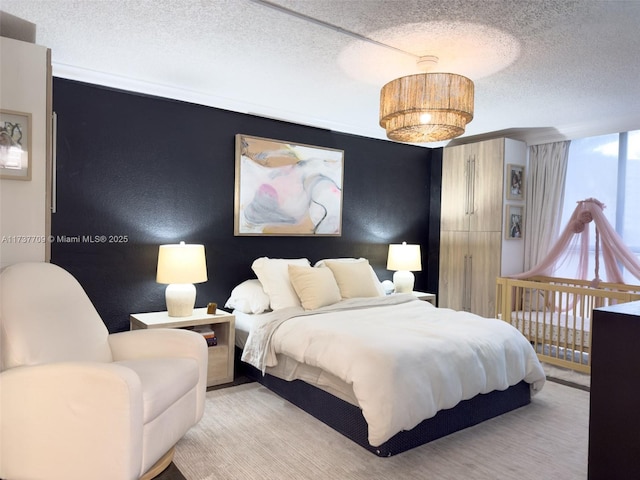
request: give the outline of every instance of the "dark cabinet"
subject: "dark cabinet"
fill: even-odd
[[[640,479],[640,301],[637,301],[594,310],[592,329],[592,350],[588,466],[589,480]]]

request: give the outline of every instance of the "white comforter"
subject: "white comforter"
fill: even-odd
[[[503,321],[483,318],[470,313],[437,308],[408,294],[371,299],[353,299],[310,312],[297,308],[284,309],[262,316],[249,335],[241,358],[261,370],[276,364],[276,353],[282,353],[294,359],[324,369],[351,385],[369,427],[368,439],[371,446],[378,446],[400,431],[412,429],[423,420],[434,416],[439,410],[453,407],[462,400],[495,390],[504,390],[524,379],[530,384],[534,394],[543,387],[545,374],[531,345],[515,328]]]

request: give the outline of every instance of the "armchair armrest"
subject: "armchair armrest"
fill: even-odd
[[[135,373],[124,367],[107,363],[89,362],[65,362],[42,365],[19,367],[3,371],[0,375],[0,478],[15,478],[14,469],[31,478],[51,478],[51,466],[56,465],[57,478],[138,478],[142,463],[141,453],[143,404],[140,382]]]
[[[198,406],[197,419],[201,418],[204,411],[204,404],[206,391],[208,360],[208,352],[206,342],[201,335],[192,331],[180,329],[158,328],[152,329],[135,330],[111,334],[108,338],[114,361],[128,360],[146,358],[171,357],[194,358],[199,366],[198,389]]]

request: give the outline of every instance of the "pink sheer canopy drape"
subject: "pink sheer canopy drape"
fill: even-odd
[[[537,275],[552,276],[557,267],[567,260],[572,251],[577,250],[571,247],[579,247],[579,260],[576,279],[588,279],[590,222],[595,223],[596,244],[595,267],[594,277],[591,283],[596,287],[601,280],[599,275],[600,259],[601,254],[605,268],[607,282],[624,283],[622,274],[618,265],[622,265],[635,277],[640,280],[640,262],[633,253],[624,243],[615,230],[608,222],[603,212],[604,205],[594,197],[579,202],[570,219],[557,241],[545,258],[528,271],[512,276],[514,278],[526,278]]]

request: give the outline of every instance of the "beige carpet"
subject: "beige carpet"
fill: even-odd
[[[568,369],[559,367],[542,362],[543,367],[547,378],[586,388],[588,390],[590,387],[590,375],[588,374],[578,372]]]
[[[587,479],[588,421],[589,397],[588,392],[548,381],[530,405],[390,458],[379,458],[255,382],[208,392],[204,418],[177,445],[174,462],[187,480],[328,479],[370,480],[469,479]]]

